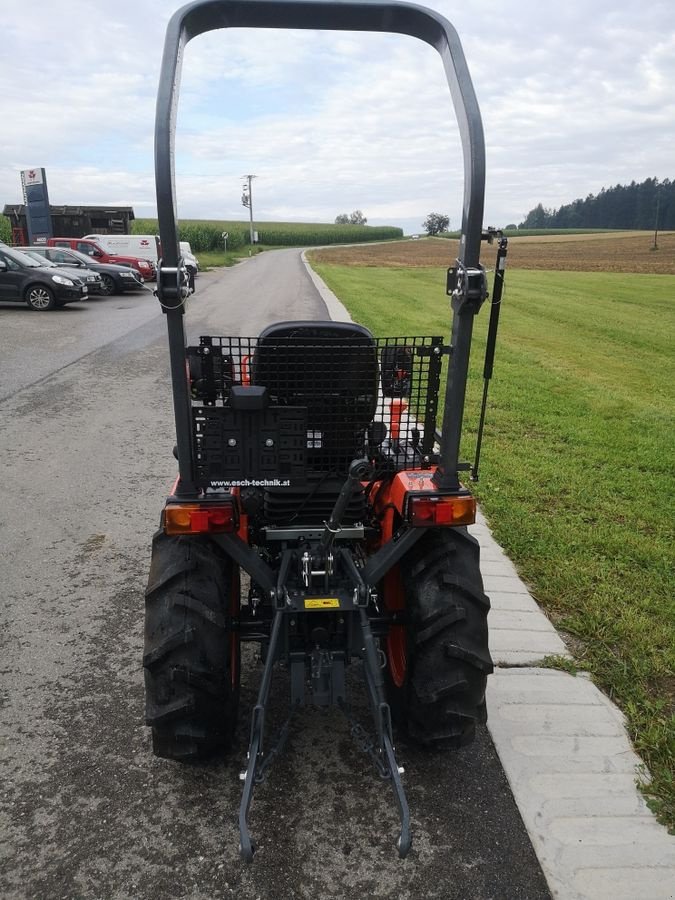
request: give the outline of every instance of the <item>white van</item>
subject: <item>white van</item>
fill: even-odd
[[[96,240],[102,248],[108,252],[120,255],[133,256],[150,260],[156,265],[159,257],[159,238],[154,235],[118,235],[90,234],[83,239]]]
[[[199,264],[196,257],[192,251],[190,243],[186,241],[180,241],[179,245],[182,256],[188,269],[192,268],[194,271],[195,276],[199,269]]]

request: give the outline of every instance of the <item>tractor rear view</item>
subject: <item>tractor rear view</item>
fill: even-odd
[[[290,713],[299,706],[338,707],[350,716],[346,671],[353,662],[361,669],[372,716],[373,739],[367,743],[376,772],[391,783],[401,819],[398,853],[404,858],[411,846],[410,816],[393,744],[393,726],[424,746],[443,750],[470,744],[478,724],[486,721],[485,682],[492,669],[487,632],[488,599],[483,592],[477,543],[466,530],[475,519],[475,500],[460,480],[459,448],[473,320],[487,296],[486,273],[479,263],[481,242],[496,235],[483,232],[484,148],[480,116],[462,50],[453,27],[437,13],[404,3],[285,0],[197,0],[177,12],[168,25],[157,107],[155,151],[159,223],[163,253],[156,291],[167,320],[177,438],[178,477],[163,509],[154,542],[146,600],[145,654],[146,714],[156,755],[180,761],[201,760],[232,749],[237,728],[243,641],[257,643],[264,666],[251,724],[239,819],[241,856],[250,862],[256,849],[247,824],[253,793],[280,748],[289,724],[271,744],[264,728],[271,683],[278,667],[288,671]],[[186,344],[184,321],[189,288],[178,240],[173,173],[173,145],[180,59],[185,42],[202,32],[225,27],[262,27],[396,32],[417,37],[435,46],[443,60],[459,122],[466,171],[460,255],[447,274],[453,313],[451,339],[440,335],[379,337],[354,322],[296,321],[274,323],[256,336],[203,335],[193,347]],[[500,292],[506,246],[500,241],[495,296]],[[445,401],[439,410],[441,384],[445,383]],[[251,585],[242,593],[242,571]]]

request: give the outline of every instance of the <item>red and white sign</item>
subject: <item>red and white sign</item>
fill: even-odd
[[[26,186],[32,185],[43,184],[43,174],[44,170],[41,168],[35,168],[31,169],[21,171],[23,182]]]

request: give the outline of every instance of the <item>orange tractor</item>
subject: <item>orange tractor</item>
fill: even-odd
[[[255,785],[263,778],[287,729],[270,745],[264,727],[271,682],[278,666],[289,671],[290,711],[304,704],[341,707],[349,715],[345,669],[355,660],[361,666],[373,719],[373,740],[365,743],[377,771],[392,784],[400,815],[399,855],[404,858],[411,845],[410,815],[393,746],[392,725],[430,747],[457,748],[469,743],[486,716],[485,682],[492,669],[487,632],[488,599],[483,592],[478,545],[466,530],[475,518],[475,499],[460,481],[459,449],[473,320],[488,295],[485,271],[478,261],[482,242],[496,234],[483,232],[484,148],[480,116],[461,46],[452,26],[437,13],[405,3],[310,0],[197,0],[177,12],[169,23],[161,74],[156,123],[156,178],[161,242],[164,252],[158,272],[157,294],[167,318],[177,436],[178,478],[162,512],[160,530],[155,534],[147,593],[145,643],[146,715],[156,755],[182,761],[198,760],[229,750],[237,727],[242,641],[259,643],[264,667],[252,721],[239,820],[242,858],[252,860],[255,846],[246,823]],[[464,150],[466,184],[460,253],[444,285],[453,309],[452,336],[376,337],[359,324],[328,321],[280,322],[255,337],[203,336],[196,346],[186,346],[184,316],[190,288],[178,241],[172,167],[179,64],[183,44],[199,33],[222,27],[268,27],[400,32],[430,42],[441,53],[457,113]],[[492,353],[507,246],[500,240],[493,301]],[[249,575],[245,596],[239,579],[242,571]],[[439,411],[439,392],[445,378],[445,402]]]

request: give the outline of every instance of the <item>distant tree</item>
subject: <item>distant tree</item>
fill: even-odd
[[[551,227],[552,210],[546,210],[540,202],[535,208],[530,211],[523,222],[519,227],[530,229],[538,229]]]
[[[598,195],[590,194],[584,199],[577,199],[554,210],[545,209],[541,203],[530,212],[518,228],[605,228],[650,230],[656,226],[658,210],[658,228],[672,230],[675,226],[675,182],[665,179],[648,178],[638,185],[634,180],[628,185],[618,185],[608,188],[602,188]]]
[[[432,236],[443,232],[447,230],[449,226],[449,217],[445,215],[436,213],[430,213],[422,224],[422,228],[424,228],[428,235]]]
[[[345,225],[349,224],[356,225],[367,225],[367,218],[363,215],[362,211],[357,209],[350,214],[341,214],[336,217],[335,222],[336,225]]]
[[[513,230],[517,230],[518,225],[511,223],[513,224],[508,224],[506,225],[504,230],[509,231]]]
[[[9,219],[3,215],[0,215],[0,240],[6,243],[11,243],[11,223]]]

